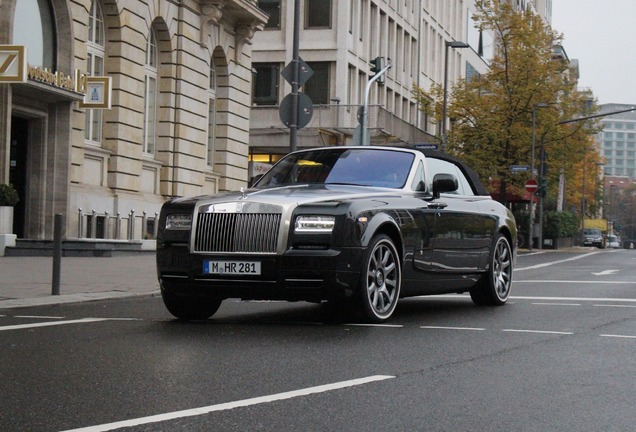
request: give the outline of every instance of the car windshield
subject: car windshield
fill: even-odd
[[[313,150],[291,154],[281,160],[258,181],[256,187],[270,187],[299,184],[343,184],[392,188],[400,188],[404,187],[414,159],[414,154],[408,152],[376,149],[343,149]]]

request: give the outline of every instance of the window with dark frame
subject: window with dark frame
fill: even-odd
[[[301,91],[311,98],[313,104],[330,104],[330,78],[329,76],[330,62],[307,62],[308,66],[312,69],[314,73],[304,85]]]
[[[309,29],[324,28],[331,28],[331,17],[332,5],[331,7],[332,0],[306,0],[305,5],[305,28]]]
[[[253,68],[256,72],[253,81],[253,105],[276,105],[279,103],[278,98],[278,91],[280,71],[280,67],[278,63],[254,63]]]
[[[258,0],[258,7],[269,15],[269,20],[265,25],[265,29],[280,29],[281,15],[280,0]]]

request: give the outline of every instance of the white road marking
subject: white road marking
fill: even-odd
[[[37,319],[64,319],[64,317],[62,316],[41,316],[21,315],[16,315],[15,318]]]
[[[636,281],[590,281],[568,280],[514,280],[512,284],[521,283],[551,283],[574,284],[584,284],[611,285],[636,285]]]
[[[377,324],[353,323],[343,324],[346,326],[369,327],[378,327],[397,328],[403,328],[403,325],[389,324]]]
[[[606,334],[602,334],[599,336],[604,337],[619,338],[636,339],[636,336],[624,335],[618,335]]]
[[[110,320],[107,318],[82,318],[84,319],[70,320],[49,322],[35,323],[19,325],[0,326],[0,331],[15,330],[27,329],[32,328],[54,326],[72,324],[85,323],[105,321]]]
[[[515,268],[514,271],[519,271],[536,269],[550,266],[562,263],[576,260],[588,257],[599,253],[601,252],[593,252],[591,253],[585,254],[561,260],[529,266],[530,267]]]
[[[81,319],[58,321],[46,322],[34,323],[18,325],[0,326],[0,331],[17,330],[44,327],[64,325],[73,324],[77,324],[97,322],[110,321],[139,321],[142,319],[132,318],[83,318]]]
[[[611,275],[619,271],[620,270],[603,270],[605,271],[597,272],[592,272],[593,275],[600,276]]]
[[[531,304],[534,305],[553,306],[581,306],[581,304],[579,303],[545,303],[535,302]]]
[[[575,334],[571,332],[549,331],[532,330],[514,329],[503,329],[502,332],[508,332],[525,333],[529,333],[548,334],[567,335],[571,335]]]
[[[190,417],[208,414],[212,412],[220,411],[266,403],[289,399],[304,396],[332,391],[340,389],[362,385],[373,382],[396,378],[395,376],[383,375],[372,376],[302,389],[265,396],[258,397],[213,405],[167,413],[110,423],[69,430],[64,432],[95,432],[108,431],[125,427],[133,427],[146,424],[155,423],[173,420],[180,418]]]
[[[636,308],[636,305],[618,305],[600,304],[595,304],[592,306],[601,307],[608,307],[625,308]]]
[[[439,326],[420,326],[420,328],[425,329],[435,329],[456,330],[460,330],[479,331],[485,331],[485,328],[481,328],[461,327]]]
[[[547,301],[559,301],[582,302],[606,302],[629,303],[636,303],[636,299],[632,298],[598,298],[576,297],[552,297],[530,296],[515,296],[514,299],[524,300]],[[509,298],[513,298],[512,296]]]

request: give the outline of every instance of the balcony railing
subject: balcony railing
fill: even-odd
[[[367,125],[372,139],[376,137],[382,137],[386,141],[408,144],[437,142],[437,138],[412,124],[407,122],[378,105],[370,105]],[[311,119],[304,129],[324,130],[349,136],[353,136],[355,128],[359,125],[358,114],[360,106],[356,105],[334,104],[330,105],[313,105],[313,114]],[[252,107],[250,119],[250,128],[252,132],[252,137],[272,131],[272,132],[288,130],[280,119],[279,106],[259,106]]]

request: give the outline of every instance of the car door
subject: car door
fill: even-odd
[[[469,182],[460,169],[453,162],[432,158],[427,158],[427,165],[430,180],[437,173],[446,173],[454,175],[458,181],[458,190],[454,193],[443,193],[428,206],[435,209],[434,227],[432,239],[433,250],[431,267],[434,271],[450,273],[470,273],[481,270],[485,267],[492,240],[492,221],[489,215],[483,212],[482,203],[485,199],[474,194]]]
[[[433,259],[433,238],[435,226],[435,209],[431,208],[428,201],[424,199],[425,195],[426,181],[424,165],[420,160],[411,189],[417,193],[422,191],[422,198],[417,198],[421,202],[411,210],[416,228],[413,245],[413,267],[416,272],[431,271]]]

